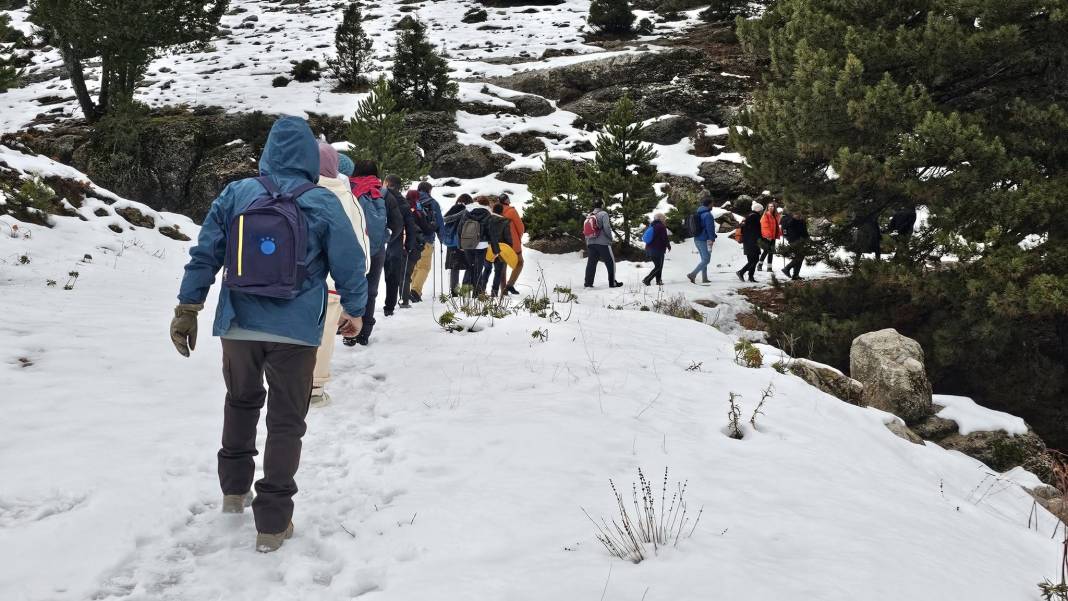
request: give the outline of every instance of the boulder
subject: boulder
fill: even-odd
[[[255,151],[249,143],[240,143],[209,150],[201,160],[188,181],[189,191],[190,209],[198,214],[206,214],[215,195],[231,182],[258,175],[258,163]]]
[[[886,428],[891,432],[897,436],[914,444],[923,445],[925,444],[922,438],[920,438],[917,434],[907,427],[904,423],[899,420],[894,420],[885,424]]]
[[[428,159],[432,161],[436,153],[447,146],[456,142],[456,133],[457,126],[453,114],[447,112],[431,111],[419,111],[408,113],[405,117],[405,125],[411,130],[416,132],[418,145]]]
[[[860,335],[853,341],[850,351],[850,375],[864,386],[862,404],[884,410],[900,417],[908,424],[915,423],[933,414],[932,389],[925,370],[923,351],[918,342],[902,335],[892,328]]]
[[[913,424],[912,429],[919,435],[926,440],[939,441],[951,435],[958,433],[959,427],[955,421],[932,415]]]
[[[463,23],[472,24],[485,22],[488,18],[488,14],[486,10],[478,8],[472,8],[465,12],[461,20]]]
[[[486,176],[499,171],[512,160],[510,156],[493,154],[488,148],[477,146],[470,146],[454,142],[447,145],[434,155],[429,175],[434,178],[447,177],[456,177],[466,179],[472,179]]]
[[[936,441],[942,447],[960,452],[981,461],[996,471],[1001,472],[1020,466],[1034,473],[1043,479],[1048,478],[1052,465],[1052,461],[1044,442],[1030,430],[1025,434],[1013,436],[1003,431],[989,432],[980,431],[964,435],[955,433]]]
[[[546,144],[538,137],[543,135],[541,132],[530,131],[518,133],[510,133],[498,139],[497,143],[506,151],[523,155],[539,154],[546,150]]]
[[[527,185],[537,170],[526,167],[518,167],[516,168],[509,168],[505,169],[499,173],[496,178],[503,182]]]
[[[527,116],[536,117],[546,116],[552,114],[555,110],[551,103],[543,97],[528,94],[507,99],[511,102],[516,105],[517,110],[522,114]]]
[[[1065,524],[1068,524],[1068,501],[1057,488],[1047,485],[1042,485],[1030,490],[1025,489],[1035,500],[1039,505],[1046,509]]]
[[[795,359],[789,362],[789,371],[820,390],[851,404],[860,405],[862,401],[864,386],[859,382],[845,375],[839,371],[829,366],[804,359]]]
[[[759,194],[760,190],[748,182],[740,164],[728,161],[719,161],[701,162],[698,174],[701,178],[704,186],[714,198],[735,198],[743,194]]]
[[[673,115],[645,125],[639,137],[643,141],[657,144],[670,145],[677,143],[690,135],[696,127],[697,123],[693,118]]]

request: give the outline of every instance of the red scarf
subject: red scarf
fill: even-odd
[[[360,177],[350,177],[351,188],[354,196],[358,198],[364,194],[368,194],[374,199],[381,198],[381,192],[382,182],[377,176],[362,176]]]

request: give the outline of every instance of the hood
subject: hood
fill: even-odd
[[[332,146],[324,142],[318,143],[318,151],[320,164],[319,171],[319,175],[329,178],[337,178],[339,173],[339,164],[340,160],[338,151]]]
[[[702,213],[706,213],[710,212],[710,208],[707,206],[701,205],[697,210],[698,214]]]
[[[414,207],[416,203],[420,201],[420,193],[414,190],[408,190],[405,195],[406,200],[409,202],[410,206]]]
[[[347,177],[351,177],[353,175],[355,167],[351,158],[344,154],[339,153],[339,166],[338,168],[339,172]]]
[[[427,192],[419,191],[418,193],[420,202],[424,202],[428,200],[434,200],[432,196],[428,193]]]
[[[369,194],[372,199],[381,198],[382,181],[376,176],[361,176],[350,178],[353,193],[357,198],[365,194]]]
[[[312,182],[319,180],[319,153],[318,144],[306,121],[298,117],[286,116],[276,121],[270,132],[262,153],[259,164],[260,174],[280,177],[295,177]]]

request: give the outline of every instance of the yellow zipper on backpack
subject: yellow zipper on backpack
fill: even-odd
[[[239,215],[239,236],[238,245],[237,268],[237,273],[238,277],[242,277],[243,265],[243,247],[244,233],[243,229],[244,221],[244,215]]]

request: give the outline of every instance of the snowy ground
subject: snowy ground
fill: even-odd
[[[573,286],[580,297],[558,324],[527,314],[498,320],[478,333],[446,334],[433,321],[442,308],[426,302],[382,321],[370,348],[339,348],[334,358],[333,405],[312,411],[299,480],[295,538],[273,556],[254,553],[252,515],[221,515],[215,470],[223,394],[218,341],[209,338],[211,305],[201,320],[202,339],[191,360],[176,355],[166,334],[186,246],[147,230],[113,234],[102,219],[57,218],[55,229],[23,225],[31,238],[0,236],[1,387],[6,415],[0,435],[0,597],[6,600],[215,599],[559,599],[668,600],[721,598],[854,600],[945,599],[1034,600],[1037,582],[1054,574],[1058,549],[1050,538],[1054,518],[1041,510],[1038,528],[1027,528],[1033,501],[1009,479],[1028,480],[1026,472],[1000,476],[961,454],[907,443],[884,429],[888,414],[847,405],[771,368],[747,369],[733,364],[732,338],[707,325],[637,310],[643,300],[635,265],[622,264],[620,289],[581,289],[581,259],[530,254],[521,290],[531,292],[543,270],[548,284]],[[693,536],[639,565],[614,560],[600,547],[582,510],[609,517],[615,509],[607,478],[626,488],[637,469],[687,480],[691,511],[705,510]],[[692,286],[683,277],[696,257],[688,246],[676,249],[667,263],[667,294],[727,298],[738,281],[728,272],[741,256],[733,241],[716,246],[713,287]],[[740,393],[744,422],[769,383],[775,394],[742,441],[725,436],[728,392]],[[71,269],[81,273],[72,291],[62,289]],[[165,216],[192,233],[196,228],[179,216]],[[531,338],[535,329],[548,329],[546,343]]]

